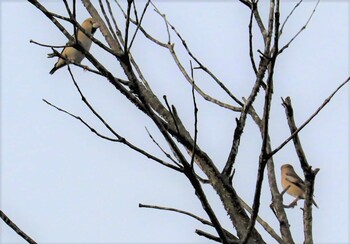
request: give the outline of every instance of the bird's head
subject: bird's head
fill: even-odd
[[[83,22],[81,26],[82,26],[82,28],[93,35],[100,26],[93,18],[89,18],[87,19]]]
[[[290,164],[285,164],[281,166],[281,170],[292,169],[293,169],[293,166]]]

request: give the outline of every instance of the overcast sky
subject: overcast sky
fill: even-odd
[[[204,229],[216,235],[215,231],[184,215],[156,210],[138,208],[139,203],[159,205],[187,210],[208,219],[191,187],[185,177],[159,165],[122,145],[102,140],[77,121],[45,104],[43,98],[83,118],[103,133],[110,135],[83,104],[71,80],[66,68],[59,69],[52,77],[49,73],[56,60],[45,58],[51,49],[28,43],[30,39],[52,45],[64,45],[67,39],[38,9],[24,1],[1,1],[1,208],[17,225],[39,243],[109,243],[127,242],[140,243],[169,242],[206,243],[207,239],[195,235],[195,229]],[[349,51],[350,5],[347,1],[322,1],[306,29],[277,60],[271,119],[271,142],[274,149],[290,135],[280,97],[291,96],[297,124],[303,123],[350,73]],[[178,29],[195,55],[240,98],[249,96],[254,78],[248,55],[248,30],[249,10],[237,1],[168,1],[164,3],[156,1],[157,6]],[[333,98],[330,103],[299,135],[310,165],[321,169],[316,179],[315,199],[320,208],[314,210],[314,243],[349,243],[349,84]],[[145,126],[166,149],[164,141],[151,121],[132,105],[106,81],[77,67],[72,67],[82,90],[94,106],[114,127],[123,136],[132,142],[163,158],[162,154],[149,138]],[[157,96],[167,95],[169,102],[175,106],[192,134],[194,120],[191,99],[191,89],[174,64],[168,51],[145,41],[141,34],[134,44],[132,53]],[[197,95],[199,112],[199,133],[198,142],[221,170],[229,152],[237,114],[207,103]],[[261,139],[256,125],[248,118],[237,161],[234,182],[237,191],[247,203],[252,204]],[[285,27],[281,42],[286,43],[307,21],[316,2],[310,0],[300,6]],[[150,8],[144,20],[145,29],[166,43],[167,35],[163,20]],[[297,172],[302,175],[293,145],[288,143],[274,158],[279,183],[279,167],[285,163],[294,164]],[[296,244],[303,241],[301,201],[298,208],[286,210]],[[265,177],[260,216],[278,231],[278,224],[269,207],[271,196]],[[196,72],[196,83],[213,96],[227,102],[231,102],[206,75]],[[91,50],[115,75],[123,77],[117,62],[93,44]],[[205,187],[213,206],[226,228],[232,228],[219,200],[210,187]],[[22,239],[0,220],[0,243],[23,243]],[[44,5],[51,11],[67,15],[62,1],[50,1]],[[188,69],[189,59],[174,34],[172,40],[181,59]],[[281,19],[285,20],[296,1],[281,1]],[[77,10],[77,20],[81,21],[90,16],[79,2]],[[254,33],[255,50],[263,48],[257,29]],[[261,115],[263,96],[260,92],[255,107]],[[124,20],[113,4],[121,27]],[[261,15],[266,18],[266,5],[261,5]],[[262,231],[265,240],[271,244],[271,238]],[[284,200],[288,204],[294,199],[285,195]],[[95,37],[104,41],[98,30]],[[146,2],[138,1],[140,8]],[[71,26],[64,23],[68,30],[72,30]],[[81,63],[90,65],[86,59]]]

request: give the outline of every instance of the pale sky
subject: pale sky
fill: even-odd
[[[186,210],[208,219],[187,178],[140,155],[123,145],[105,141],[97,137],[76,120],[50,107],[42,101],[43,98],[83,118],[103,133],[110,135],[84,105],[74,87],[66,68],[59,69],[52,77],[49,73],[56,60],[45,58],[52,50],[29,43],[30,39],[52,45],[65,45],[66,39],[48,19],[31,4],[24,1],[1,1],[1,208],[22,230],[39,243],[208,243],[208,240],[193,233],[197,228],[216,234],[214,230],[186,216],[170,212],[138,208],[139,203],[158,205]],[[322,1],[306,29],[277,60],[271,119],[271,140],[274,149],[290,135],[280,97],[290,96],[294,107],[296,123],[301,125],[350,74],[349,36],[350,24],[350,4],[346,1]],[[168,1],[164,3],[157,1],[157,6],[184,37],[193,53],[239,98],[249,95],[254,79],[248,55],[248,30],[249,10],[237,1]],[[320,208],[314,210],[314,243],[349,243],[349,83],[333,99],[330,103],[299,135],[310,165],[321,169],[316,179],[315,199]],[[166,158],[148,137],[145,126],[166,149],[167,146],[150,119],[132,105],[105,80],[76,67],[71,67],[84,93],[97,110],[107,119],[122,136],[160,157]],[[157,96],[167,95],[169,102],[175,105],[186,126],[193,132],[193,113],[191,89],[176,67],[168,51],[145,41],[139,32],[140,38],[135,41],[132,53]],[[199,129],[198,142],[221,170],[228,156],[237,114],[208,103],[197,94],[199,113]],[[234,182],[237,191],[248,204],[252,204],[261,140],[256,125],[248,118],[237,161]],[[307,21],[316,1],[307,1],[299,7],[286,26],[281,42],[286,43]],[[279,182],[279,167],[285,163],[293,163],[298,174],[303,175],[293,145],[289,144],[273,157]],[[145,27],[160,40],[167,42],[164,21],[150,8],[144,20]],[[303,241],[301,200],[297,208],[286,210],[296,244]],[[260,212],[260,216],[278,231],[278,223],[269,207],[271,196],[265,176]],[[197,84],[214,97],[231,102],[206,75],[199,72],[195,74]],[[117,62],[93,44],[90,51],[117,75],[123,77]],[[231,231],[231,225],[216,194],[207,186],[208,197],[224,226]],[[0,220],[0,243],[24,243],[23,239]],[[176,42],[175,48],[187,69],[189,60],[174,33],[171,40]],[[67,15],[61,1],[50,1],[44,5],[52,11]],[[281,20],[285,19],[296,1],[281,1]],[[90,15],[78,2],[77,19],[81,22]],[[261,91],[254,107],[260,115],[263,96]],[[255,50],[262,47],[259,33],[254,31]],[[262,229],[262,234],[267,243],[274,243]],[[285,195],[284,201],[289,204],[294,198]],[[266,6],[261,5],[262,16],[266,17]],[[123,26],[124,21],[118,12],[117,20]],[[98,30],[95,37],[104,41]],[[140,7],[146,2],[138,1]],[[86,59],[81,63],[90,65]],[[64,24],[71,32],[71,26]]]

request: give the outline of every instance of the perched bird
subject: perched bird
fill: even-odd
[[[62,56],[66,58],[67,59],[64,59],[60,57],[50,72],[51,76],[55,71],[71,62],[79,63],[84,59],[85,55],[73,47],[67,45],[63,50],[61,53]],[[97,22],[95,22],[93,18],[87,18],[81,25],[84,30],[88,33],[92,35],[93,35],[99,26]],[[80,30],[78,30],[77,34],[77,38],[83,48],[87,51],[91,48],[92,40]],[[48,57],[54,56],[50,53]]]
[[[304,181],[298,176],[294,170],[293,166],[289,164],[285,164],[281,166],[281,183],[283,188],[285,189],[289,187],[286,192],[290,195],[296,198],[295,202],[299,200],[300,199],[305,199],[305,193],[306,189]],[[312,202],[318,209],[318,207],[316,203],[312,198]]]

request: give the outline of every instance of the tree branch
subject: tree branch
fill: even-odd
[[[169,50],[174,58],[175,61],[179,68],[182,72],[187,80],[188,80],[188,75],[185,75],[181,67],[179,66],[182,66],[180,62],[176,56],[174,56],[175,52],[174,49],[174,45],[171,44],[170,39],[170,34],[168,28],[168,26],[170,26],[180,40],[183,46],[187,52],[190,57],[198,64],[200,69],[201,69],[209,75],[223,90],[226,93],[237,103],[241,106],[243,106],[243,103],[233,95],[227,87],[206,67],[194,56],[187,45],[185,40],[172,24],[166,19],[165,15],[160,12],[152,2],[152,4],[156,11],[164,20],[165,21],[168,32],[169,39],[168,42],[168,46]],[[197,92],[203,96],[200,92],[196,89]],[[211,97],[208,94],[207,97]]]
[[[207,239],[217,242],[222,243],[222,240],[218,237],[203,231],[198,229],[196,229],[195,232],[197,234],[200,236],[206,237]]]
[[[194,160],[196,151],[195,151],[197,143],[198,131],[198,109],[195,96],[194,88],[195,84],[193,70],[192,62],[190,62],[191,68],[191,78],[193,82],[192,88],[191,90],[193,103],[194,115],[194,137],[192,155],[190,164],[193,169]]]
[[[302,28],[293,36],[291,40],[280,49],[278,54],[281,54],[285,49],[289,47],[294,40],[299,36],[302,31],[306,29],[307,26],[311,20],[315,12],[320,1],[321,0],[318,0],[312,12],[304,26],[302,26]]]
[[[26,241],[31,244],[35,244],[38,242],[36,242],[31,238],[24,232],[10,219],[9,218],[1,209],[0,211],[0,218],[11,228],[20,236]]]
[[[304,205],[303,217],[304,221],[304,233],[305,243],[313,243],[312,222],[312,206],[315,177],[318,171],[313,171],[309,165],[305,154],[302,148],[300,140],[297,133],[293,138],[294,146],[300,161],[301,166],[303,170],[305,178],[305,183],[306,191],[305,193],[306,197]],[[295,124],[292,105],[291,100],[288,96],[283,102],[283,106],[285,107],[285,111],[290,129],[292,135],[296,130],[297,128]]]
[[[197,220],[203,224],[206,225],[210,226],[215,228],[215,226],[209,221],[194,214],[186,211],[174,208],[164,207],[160,206],[143,204],[139,203],[139,207],[142,208],[150,208],[154,209],[170,211],[175,212],[189,216]],[[236,239],[237,241],[237,238],[228,231],[224,229],[225,234],[231,239]]]
[[[345,81],[341,83],[329,97],[325,99],[325,100],[317,110],[297,129],[292,133],[290,137],[289,137],[279,146],[271,152],[270,152],[268,156],[271,157],[280,150],[291,140],[309,123],[314,119],[317,115],[331,100],[336,93],[345,85],[350,81],[350,77],[348,77]],[[288,98],[287,96],[286,100]]]

